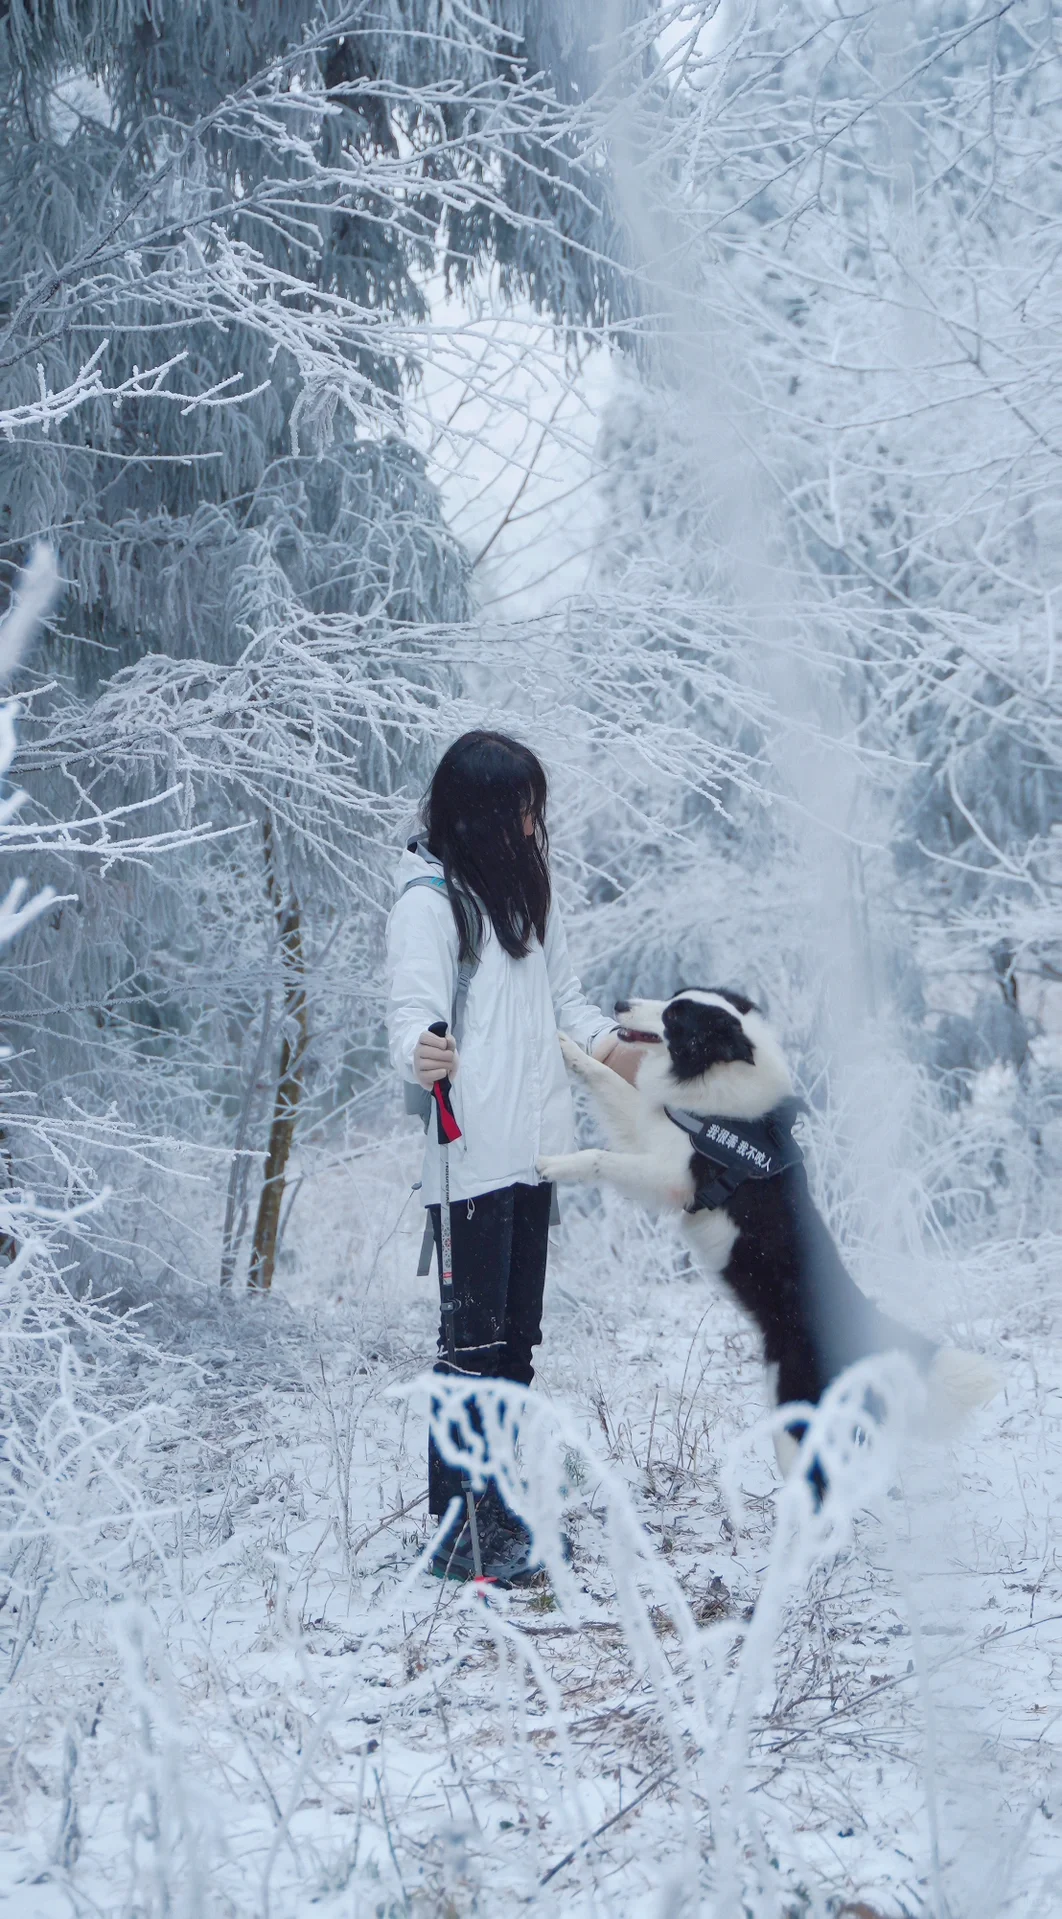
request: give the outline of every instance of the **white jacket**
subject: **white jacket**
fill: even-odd
[[[480,960],[469,987],[452,1102],[463,1137],[450,1147],[450,1199],[465,1199],[515,1183],[538,1184],[536,1161],[541,1154],[567,1153],[575,1145],[572,1100],[557,1034],[562,1029],[589,1051],[602,1035],[616,1032],[616,1025],[586,998],[570,964],[565,935],[556,909],[550,911],[544,945],[534,939],[527,957],[515,960],[500,946],[486,917]],[[402,856],[396,874],[397,897],[387,927],[389,991],[388,1021],[391,1061],[404,1080],[414,1081],[413,1054],[418,1037],[435,1020],[450,1021],[458,969],[458,937],[448,896],[425,885],[401,891],[414,876],[442,875],[440,863],[413,842]],[[429,1123],[422,1174],[424,1204],[440,1201],[440,1160],[435,1125]]]

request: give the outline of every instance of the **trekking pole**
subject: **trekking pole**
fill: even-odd
[[[454,1374],[458,1373],[454,1321],[453,1272],[449,1164],[449,1145],[462,1136],[451,1106],[451,1083],[448,1076],[434,1082],[432,1093],[436,1105],[437,1137],[440,1148],[441,1170],[440,1240],[441,1244],[440,1275],[441,1307],[448,1359]],[[483,1575],[477,1515],[471,1483],[466,1477],[466,1499],[475,1577],[480,1580]],[[428,1030],[439,1037],[445,1037],[448,1029],[445,1020],[431,1024]]]

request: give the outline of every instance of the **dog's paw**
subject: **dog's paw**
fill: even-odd
[[[594,1168],[590,1163],[597,1158],[592,1151],[567,1155],[544,1156],[535,1161],[541,1180],[551,1183],[578,1181],[593,1177]]]
[[[585,1062],[587,1056],[582,1048],[566,1033],[558,1032],[558,1039],[562,1055],[569,1070],[578,1071],[581,1064]]]

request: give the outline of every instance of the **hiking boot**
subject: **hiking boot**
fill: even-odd
[[[534,1555],[532,1534],[523,1520],[502,1503],[499,1495],[496,1513],[497,1525],[512,1538],[521,1543],[529,1555],[535,1558],[540,1570],[543,1563],[540,1555]],[[561,1553],[565,1564],[571,1566],[573,1559],[573,1546],[569,1535],[562,1530],[560,1536]],[[484,1497],[488,1500],[495,1489],[492,1485]]]
[[[541,1555],[534,1552],[531,1532],[523,1520],[504,1503],[496,1482],[491,1481],[477,1504],[477,1516],[484,1512],[489,1517],[489,1521],[522,1545],[539,1570],[545,1570]],[[563,1530],[560,1535],[561,1552],[565,1564],[570,1566],[573,1561],[573,1548],[571,1539]]]
[[[511,1531],[497,1513],[482,1510],[485,1501],[477,1505],[477,1522],[483,1578],[499,1586],[508,1587],[529,1581],[542,1570],[542,1563],[534,1555],[527,1530],[517,1521],[519,1532]],[[430,1569],[435,1577],[467,1581],[477,1578],[467,1516],[459,1515],[434,1552]]]

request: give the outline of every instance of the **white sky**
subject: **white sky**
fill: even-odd
[[[617,379],[611,358],[604,350],[579,348],[580,364],[574,378],[550,329],[529,311],[499,318],[486,309],[470,321],[466,307],[441,295],[433,303],[434,341],[409,410],[413,437],[429,458],[431,475],[441,487],[447,520],[474,559],[480,605],[505,620],[539,617],[588,585],[602,509],[594,478],[594,450],[602,414]]]

